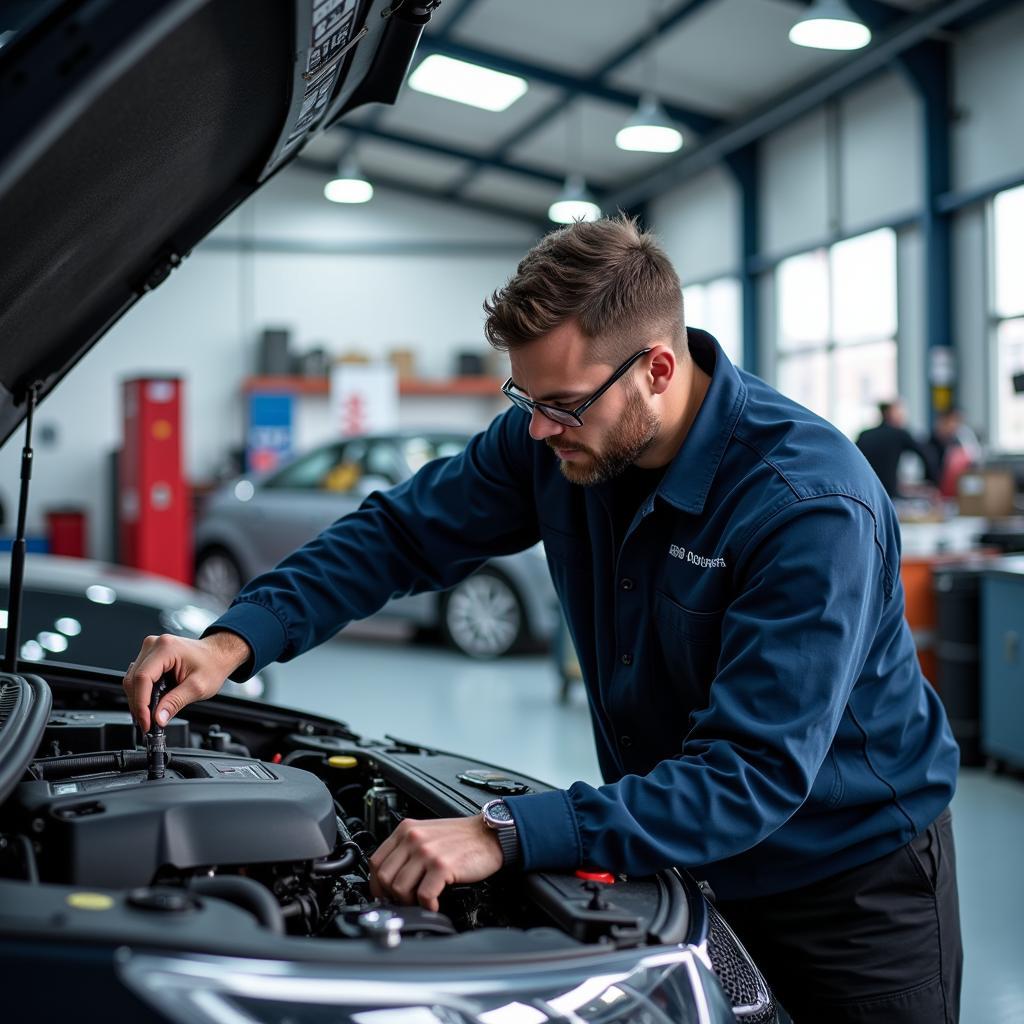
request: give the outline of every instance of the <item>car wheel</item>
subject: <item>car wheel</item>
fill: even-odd
[[[504,576],[484,569],[468,577],[445,594],[441,606],[441,631],[445,640],[466,655],[483,659],[500,657],[521,645],[527,633],[525,616],[521,600],[513,587]]]
[[[226,605],[232,601],[244,584],[241,570],[236,560],[224,548],[210,548],[200,554],[197,560],[194,580],[196,588],[212,595]]]

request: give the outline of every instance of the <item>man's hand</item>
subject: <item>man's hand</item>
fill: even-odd
[[[439,907],[438,897],[447,885],[480,881],[496,873],[503,866],[503,855],[496,835],[478,815],[473,817],[430,820],[404,819],[371,857],[371,890],[375,896],[408,905],[418,903],[428,910],[437,911]]]
[[[156,717],[162,726],[191,702],[213,696],[232,672],[251,657],[249,645],[236,634],[224,630],[199,640],[167,634],[146,637],[138,656],[130,665],[124,677],[123,683],[132,715],[142,732],[150,729],[149,703],[153,687],[166,672],[172,672],[178,684],[166,693],[157,708]]]

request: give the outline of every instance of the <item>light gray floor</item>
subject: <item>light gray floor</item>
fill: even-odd
[[[498,766],[517,767],[556,786],[566,786],[577,779],[600,783],[585,700],[579,686],[566,706],[557,704],[558,679],[551,660],[539,656],[511,658],[489,663],[474,662],[443,649],[406,644],[400,629],[362,626],[286,665],[274,666],[279,689],[275,701],[344,720],[358,733],[378,737],[388,734],[476,757]],[[1024,1012],[1024,783],[977,770],[964,770],[953,806],[965,956],[964,988],[961,1019],[966,1024],[1023,1024]]]

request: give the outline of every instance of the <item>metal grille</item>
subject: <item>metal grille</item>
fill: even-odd
[[[729,999],[736,1019],[747,1024],[770,1024],[776,1020],[776,1005],[765,981],[731,929],[714,907],[709,903],[710,926],[708,937],[708,952],[713,969]]]

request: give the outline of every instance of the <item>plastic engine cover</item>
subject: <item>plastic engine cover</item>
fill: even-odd
[[[12,799],[41,848],[40,867],[45,880],[78,885],[122,887],[147,885],[165,864],[181,870],[200,867],[311,860],[331,853],[338,833],[332,796],[318,777],[304,770],[237,757],[173,753],[174,763],[190,762],[189,775],[205,773],[205,777],[181,777],[171,768],[163,781],[147,781],[146,772],[104,773],[50,781],[20,783]]]

